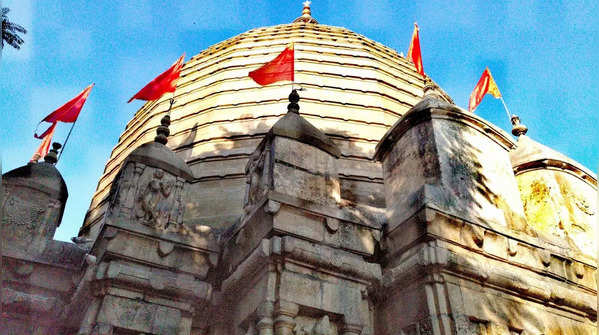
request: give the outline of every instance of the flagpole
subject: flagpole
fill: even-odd
[[[57,157],[57,161],[55,165],[57,165],[65,149],[70,136],[73,129],[78,119],[77,117],[73,123],[73,124],[70,129],[64,143],[63,142],[62,149]]]
[[[500,99],[503,105],[508,117],[508,119],[511,123],[511,114],[502,96],[500,96]]]

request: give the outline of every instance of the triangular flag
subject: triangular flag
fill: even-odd
[[[408,59],[412,61],[416,68],[417,72],[421,74],[424,77],[426,77],[425,73],[424,73],[422,60],[420,44],[419,39],[419,29],[418,25],[414,22],[414,29],[407,56]]]
[[[170,92],[174,92],[176,88],[175,81],[179,78],[182,67],[185,54],[184,54],[168,69],[162,73],[145,86],[138,92],[134,96],[129,99],[127,103],[129,103],[135,99],[146,100],[146,101],[159,99],[164,94]]]
[[[56,122],[52,124],[52,125],[45,133],[43,140],[31,159],[32,162],[36,162],[41,158],[45,157],[45,156],[49,151],[50,146],[56,125],[57,124]]]
[[[274,59],[261,67],[249,73],[249,75],[257,84],[264,86],[275,82],[287,80],[294,82],[294,47],[292,42]]]
[[[486,68],[480,78],[478,82],[470,96],[468,109],[471,113],[475,110],[482,100],[487,93],[491,94],[496,98],[501,98],[501,94],[488,68]]]
[[[53,112],[45,117],[41,122],[47,122],[55,124],[57,122],[74,123],[77,119],[79,114],[83,107],[90,92],[94,85],[93,83],[92,83],[75,97]],[[37,135],[37,129],[34,137],[41,139],[45,137],[49,133],[50,129],[48,129],[41,135]]]

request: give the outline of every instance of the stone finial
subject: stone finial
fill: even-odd
[[[294,23],[297,22],[313,23],[317,24],[318,23],[311,15],[311,11],[310,4],[311,6],[311,1],[307,0],[303,2],[303,6],[302,15],[293,21]]]
[[[167,114],[161,118],[161,125],[156,129],[157,134],[155,137],[154,141],[161,144],[165,145],[168,141],[167,137],[169,136],[170,132],[169,127],[171,122],[170,117],[171,116]]]
[[[311,1],[307,0],[303,2],[303,7],[304,5],[302,12],[302,17],[311,17],[311,11],[310,4],[311,6]]]
[[[51,164],[55,164],[57,162],[58,152],[58,150],[63,146],[59,143],[55,142],[53,143],[52,144],[52,149],[48,152],[44,158],[44,161]]]
[[[513,135],[518,137],[527,133],[528,129],[524,124],[520,123],[520,118],[516,115],[512,115],[511,118],[511,122],[513,126],[512,131]]]
[[[425,81],[424,79],[425,85],[423,89],[424,96],[435,94],[438,93],[435,91],[439,88],[438,87],[430,78],[431,77],[426,77]]]
[[[300,97],[296,89],[293,89],[289,96],[288,113],[294,113],[299,114],[299,107],[298,103],[300,99]]]

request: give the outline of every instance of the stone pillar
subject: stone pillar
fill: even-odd
[[[269,301],[264,301],[258,308],[256,312],[258,319],[256,327],[258,330],[258,335],[273,335],[273,314],[274,306],[273,302]]]
[[[86,311],[78,332],[77,335],[89,335],[92,331],[95,320],[101,304],[101,300],[98,298],[93,298],[93,302],[88,307]]]
[[[283,300],[279,300],[276,305],[275,312],[275,323],[274,325],[275,335],[293,335],[293,330],[296,324],[295,319],[298,313],[299,309],[299,305]]]
[[[343,335],[359,335],[362,333],[363,325],[347,323],[345,323],[342,329],[340,334]]]
[[[113,335],[113,328],[111,325],[102,323],[97,323],[91,335]]]

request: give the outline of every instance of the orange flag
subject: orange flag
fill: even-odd
[[[486,68],[470,96],[468,109],[471,113],[475,110],[482,100],[487,93],[491,94],[496,98],[501,98],[501,94],[488,68]]]
[[[43,140],[31,159],[32,162],[36,162],[41,158],[42,158],[48,153],[54,132],[57,123],[55,121],[50,127],[47,132],[47,133],[43,138]]]
[[[53,112],[45,117],[41,122],[48,122],[54,124],[40,135],[37,135],[37,130],[33,137],[41,139],[46,137],[49,133],[53,126],[58,122],[72,123],[76,121],[80,112],[82,109],[90,92],[94,85],[93,83],[92,83],[75,97]]]
[[[135,99],[144,100],[155,100],[160,98],[164,94],[168,92],[174,92],[176,88],[175,80],[179,78],[182,67],[185,54],[183,54],[171,67],[151,81],[126,102],[129,103]]]
[[[414,22],[414,29],[412,38],[408,52],[407,58],[412,61],[415,66],[417,71],[424,77],[426,77],[425,73],[424,73],[422,60],[420,44],[419,39],[419,29],[418,25]]]
[[[287,80],[294,81],[294,47],[292,43],[284,49],[276,58],[257,69],[249,73],[249,75],[257,84],[264,86],[275,82]]]

